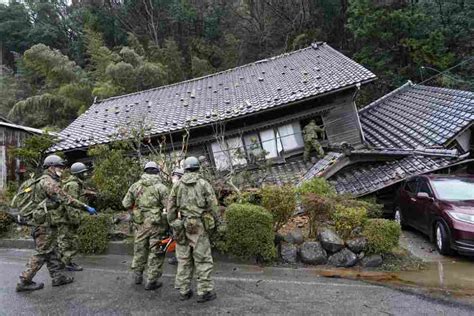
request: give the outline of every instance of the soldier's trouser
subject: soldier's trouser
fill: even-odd
[[[78,238],[77,231],[78,227],[74,225],[63,224],[58,227],[58,251],[61,261],[66,265],[71,264],[72,259],[78,252],[79,245],[78,244]]]
[[[56,252],[56,244],[57,232],[56,228],[41,226],[33,228],[32,236],[35,244],[35,253],[30,258],[26,266],[26,270],[21,273],[20,278],[24,281],[32,281],[34,277],[44,264],[46,263],[51,278],[54,278],[60,275],[59,271],[61,267],[61,263]]]
[[[196,274],[197,282],[197,294],[202,295],[206,292],[213,291],[214,285],[211,276],[213,265],[213,261],[210,242],[207,234],[201,234],[197,239],[195,247],[192,247],[188,241],[182,244],[176,244],[176,253],[178,261],[178,265],[175,284],[179,289],[181,294],[185,294],[190,291],[193,274]]]
[[[324,151],[322,148],[322,147],[318,141],[314,139],[314,140],[309,141],[305,141],[304,154],[304,160],[307,161],[309,160],[310,153],[313,148],[316,150],[317,154],[318,157],[321,158],[324,156]]]
[[[134,254],[132,265],[132,270],[141,273],[144,271],[146,266],[148,266],[147,273],[147,277],[148,281],[155,281],[162,276],[163,265],[165,258],[165,252],[160,252],[159,242],[164,238],[159,232],[159,227],[142,224],[141,225],[135,224]]]

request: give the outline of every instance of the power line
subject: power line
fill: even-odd
[[[443,71],[441,71],[437,74],[417,84],[422,84],[435,78],[460,66],[472,60],[474,60],[474,56],[471,56],[471,57]]]

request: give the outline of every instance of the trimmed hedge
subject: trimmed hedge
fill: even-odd
[[[105,252],[107,248],[109,239],[109,233],[111,226],[112,221],[109,215],[99,215],[97,216],[85,216],[82,220],[81,224],[78,230],[79,252],[86,254],[100,254]]]
[[[334,188],[326,179],[319,177],[315,177],[312,179],[304,182],[298,187],[297,191],[300,195],[304,195],[308,193],[312,193],[321,196],[335,196],[336,192]]]
[[[276,251],[274,243],[273,219],[271,214],[262,207],[250,204],[241,204],[233,203],[227,209],[225,214],[227,225],[227,229],[225,233],[224,249],[220,249],[233,255],[244,258],[255,258],[262,261],[273,261],[276,257]]]
[[[365,208],[357,207],[345,207],[341,205],[337,205],[332,215],[334,222],[336,231],[342,239],[346,239],[352,237],[352,233],[354,229],[358,227],[362,227],[367,218],[367,211]]]
[[[271,186],[266,186],[261,189],[261,204],[264,208],[272,213],[273,217],[274,226],[274,230],[277,231],[288,221],[293,214],[296,208],[296,199],[294,187],[287,185],[282,186],[270,185]]]
[[[399,245],[399,240],[401,233],[401,229],[399,224],[392,220],[382,219],[370,219],[365,223],[363,231],[363,235],[367,238],[368,243],[367,252],[370,254],[380,254],[389,253],[391,250]]]

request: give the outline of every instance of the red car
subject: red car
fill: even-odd
[[[399,222],[402,228],[409,226],[414,228],[429,236],[435,243],[437,250],[444,255],[449,255],[453,250],[466,255],[474,255],[474,176],[425,175],[412,177],[403,183],[396,197],[394,213],[395,220]]]

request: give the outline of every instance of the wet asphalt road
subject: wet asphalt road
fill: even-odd
[[[131,257],[125,256],[100,256],[79,258],[78,262],[85,267],[85,271],[75,273],[76,282],[62,287],[52,288],[46,269],[42,269],[37,277],[37,281],[46,282],[43,290],[30,293],[16,293],[14,290],[18,275],[22,270],[30,251],[0,249],[0,315],[90,315],[94,314],[107,315],[175,315],[247,315],[251,314],[284,315],[424,315],[473,315],[474,310],[463,306],[443,303],[404,293],[384,287],[377,286],[355,281],[316,277],[309,269],[267,268],[229,263],[217,263],[215,276],[218,299],[204,304],[197,304],[194,298],[186,303],[178,302],[178,293],[173,288],[173,277],[175,267],[167,265],[163,279],[164,287],[154,292],[145,291],[142,287],[131,284],[131,274],[128,269]]]

